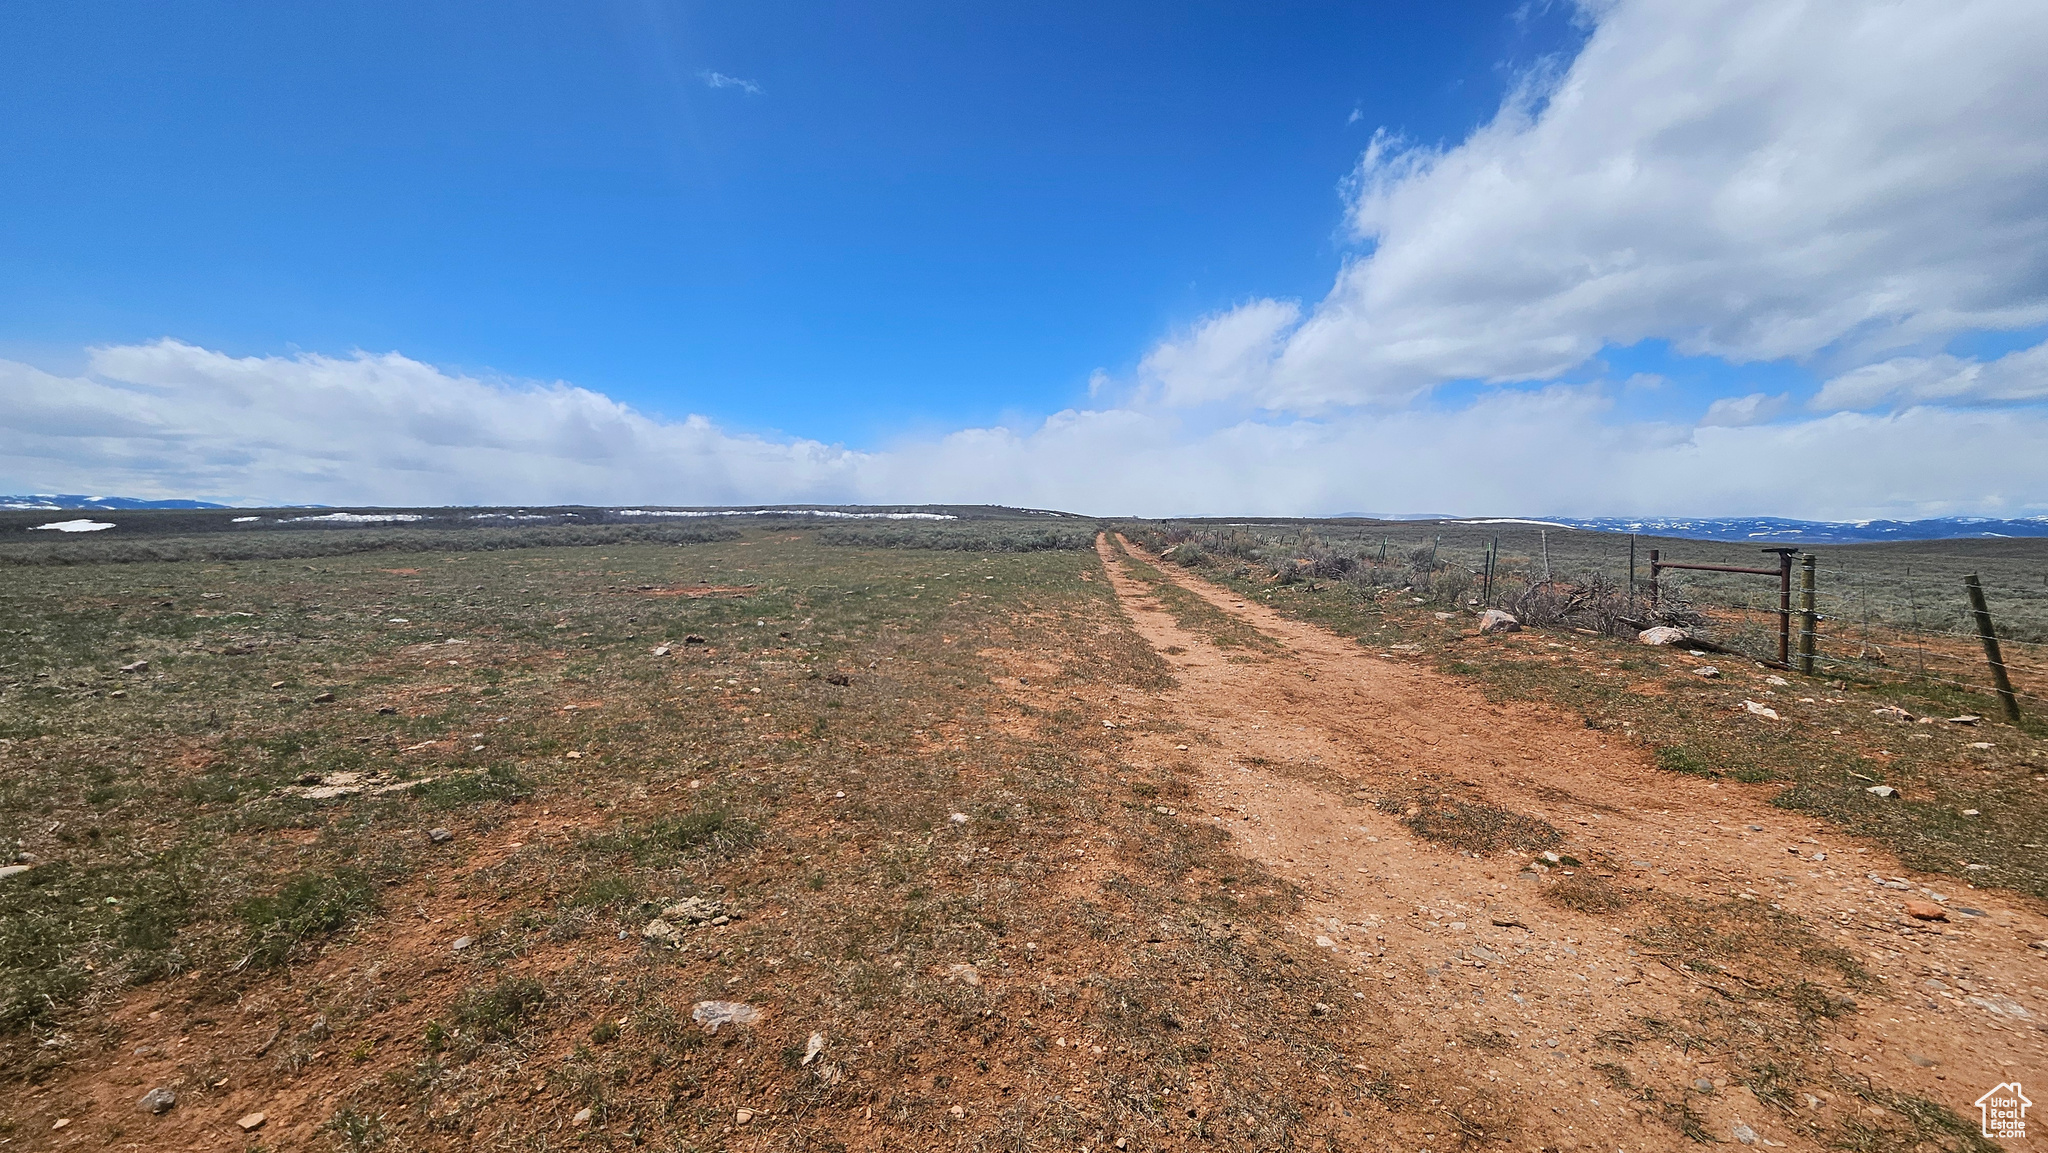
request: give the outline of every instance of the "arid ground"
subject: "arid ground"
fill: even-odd
[[[28,867],[0,880],[0,1140],[18,1149],[1667,1149],[1728,1142],[1798,1149],[1984,1149],[1973,1101],[2000,1082],[2038,1078],[2048,1044],[2045,763],[2031,729],[1915,716],[1878,691],[1711,658],[1565,630],[1482,635],[1462,608],[1163,563],[1138,532],[1036,539],[1023,551],[753,527],[702,539],[278,558],[20,566],[0,593],[0,845]]]

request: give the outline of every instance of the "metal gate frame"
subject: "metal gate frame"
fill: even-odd
[[[1762,662],[1771,667],[1789,670],[1791,657],[1792,579],[1793,558],[1803,551],[1795,547],[1769,547],[1759,551],[1778,556],[1778,565],[1774,568],[1752,568],[1721,565],[1667,562],[1661,560],[1660,550],[1654,549],[1650,551],[1650,602],[1653,607],[1657,604],[1659,593],[1658,578],[1660,571],[1667,569],[1696,570],[1779,577],[1780,589],[1778,655],[1776,660]]]

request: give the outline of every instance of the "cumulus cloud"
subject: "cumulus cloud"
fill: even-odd
[[[572,384],[493,380],[447,371],[398,355],[237,357],[171,340],[93,350],[86,374],[70,377],[0,360],[0,491],[111,491],[129,495],[340,504],[583,503],[987,502],[1062,508],[1097,514],[1304,514],[1353,510],[1581,514],[1724,514],[1731,511],[1835,518],[2044,511],[2038,495],[2048,491],[2048,413],[1919,408],[1883,415],[1844,413],[1766,425],[1709,427],[1613,423],[1610,396],[1596,385],[1491,391],[1467,406],[1195,425],[1183,410],[1154,406],[1063,411],[1031,428],[976,428],[861,452],[808,440],[737,435],[699,417],[664,421]]]
[[[1990,362],[1944,354],[1927,357],[1901,357],[1858,368],[1829,380],[1810,403],[1811,407],[1825,411],[1920,403],[1970,404],[2048,400],[2048,342],[2008,354]]]
[[[1268,409],[1300,412],[1404,399],[1445,380],[1543,380],[1583,363],[1603,346],[1666,338],[1681,352],[1746,361],[1824,357],[1852,362],[1936,343],[1963,330],[2020,328],[2048,321],[2048,135],[2048,7],[2032,0],[1899,0],[1885,4],[1799,0],[1581,0],[1594,27],[1583,49],[1562,73],[1532,76],[1483,128],[1441,150],[1378,133],[1350,182],[1349,228],[1371,250],[1345,266],[1328,296],[1311,308],[1262,300],[1210,319],[1152,353],[1162,397],[1198,403],[1226,393]]]

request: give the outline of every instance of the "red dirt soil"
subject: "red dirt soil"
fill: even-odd
[[[1200,808],[1181,817],[1230,829],[1239,848],[1312,894],[1298,930],[1348,963],[1360,991],[1393,1007],[1415,1052],[1446,1052],[1466,1029],[1513,1031],[1515,1047],[1492,1056],[1465,1051],[1487,1078],[1524,1093],[1523,1139],[1566,1148],[1684,1145],[1672,1132],[1646,1131],[1592,1065],[1614,1059],[1589,1045],[1593,1035],[1647,1015],[1672,1017],[1705,977],[1666,966],[1623,934],[1631,926],[1537,900],[1562,875],[1516,872],[1527,858],[1476,857],[1422,840],[1398,817],[1345,799],[1350,789],[1414,788],[1418,772],[1440,774],[1432,788],[1539,816],[1567,833],[1561,851],[1586,861],[1613,860],[1627,888],[1688,899],[1750,897],[1797,917],[1816,938],[1850,952],[1878,981],[1832,1043],[1839,1070],[1938,1102],[1973,1122],[1980,1093],[2039,1068],[2048,1052],[2048,994],[2032,944],[2048,936],[2041,903],[2006,891],[1969,892],[1953,878],[1912,875],[1882,849],[1768,804],[1769,788],[1660,772],[1639,747],[1618,741],[1551,707],[1491,701],[1471,682],[1372,656],[1355,644],[1162,565],[1166,577],[1286,646],[1282,655],[1249,658],[1184,631],[1125,570],[1105,538],[1097,546],[1137,630],[1170,660],[1179,683],[1161,702],[1208,739],[1182,752],[1162,738],[1147,753],[1196,777]],[[1722,1087],[1697,1103],[1709,1134],[1726,1141],[1737,1123],[1793,1148],[1816,1148],[1722,1070],[1673,1052],[1685,1084],[1704,1078]],[[1926,887],[1953,898],[1946,925],[1907,918],[1904,905]],[[1802,1106],[1824,1112],[1866,1107],[1846,1094]],[[1910,881],[1911,892],[1877,886],[1869,874]],[[1312,764],[1325,784],[1278,768]]]

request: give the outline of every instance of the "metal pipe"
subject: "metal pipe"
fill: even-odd
[[[1653,564],[1655,568],[1698,570],[1758,575],[1775,576],[1780,574],[1780,568],[1753,568],[1670,562],[1658,562],[1654,561],[1655,553],[1653,549]]]
[[[1780,593],[1778,662],[1779,666],[1789,666],[1792,605],[1792,551],[1778,550],[1780,558]]]

